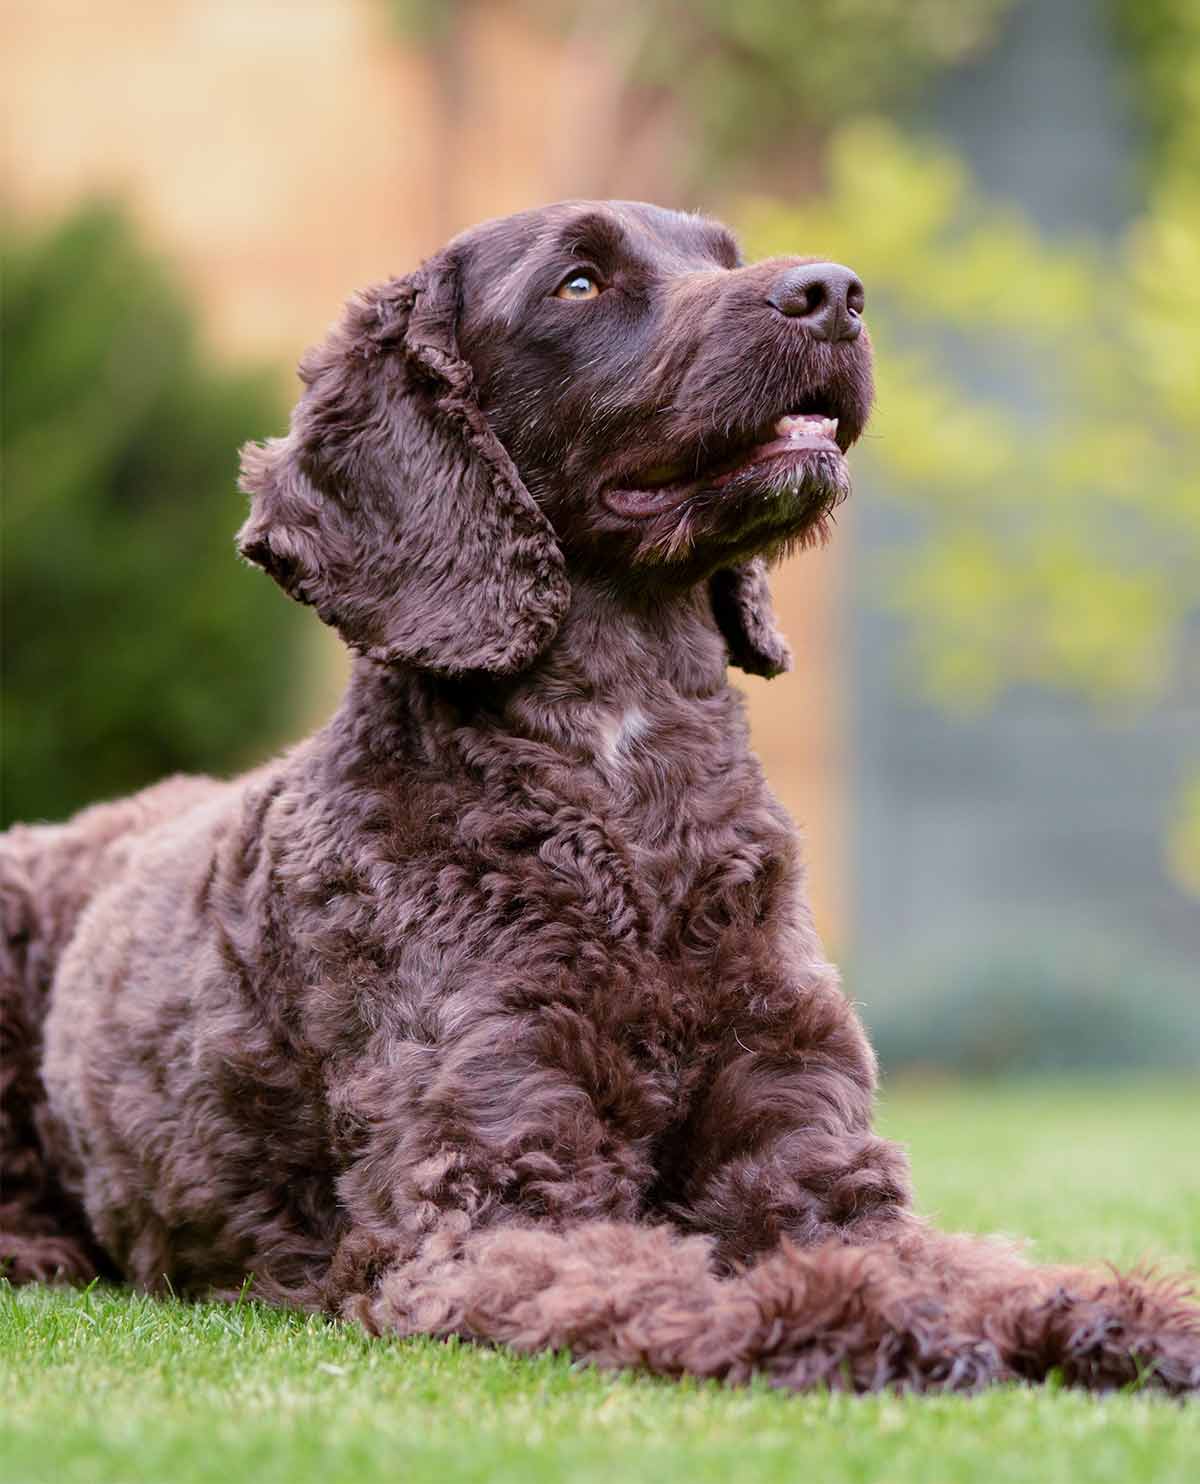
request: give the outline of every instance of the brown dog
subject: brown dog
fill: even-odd
[[[1177,1286],[1088,1271],[1036,1269],[989,1242],[935,1235],[912,1214],[904,1153],[871,1132],[874,1059],[809,921],[794,830],[764,785],[726,664],[774,675],[789,659],[770,612],[765,561],[816,538],[848,486],[844,454],[867,420],[872,387],[860,283],[846,268],[799,258],[742,266],[730,235],[711,222],[630,203],[568,203],[475,228],[415,273],[360,296],[302,370],[306,389],[286,438],[246,451],[244,553],[342,634],[358,655],[347,696],[330,725],[279,761],[233,783],[177,779],[59,826],[15,829],[5,841],[4,1244],[13,1280],[107,1272],[189,1293],[237,1292],[249,1274],[265,1298],[355,1315],[372,1328],[564,1347],[593,1362],[737,1378],[761,1371],[783,1385],[962,1387],[1059,1368],[1070,1382],[1108,1388],[1143,1375],[1174,1393],[1200,1388],[1200,1315]]]

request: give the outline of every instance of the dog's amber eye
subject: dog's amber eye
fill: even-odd
[[[575,272],[563,281],[555,291],[555,298],[577,301],[596,298],[600,292],[599,286],[592,277],[585,273]]]

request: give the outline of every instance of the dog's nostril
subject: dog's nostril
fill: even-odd
[[[831,341],[852,340],[860,334],[865,295],[862,283],[850,269],[838,264],[825,262],[799,265],[788,269],[776,279],[767,295],[767,302],[780,313],[803,324],[814,338]]]
[[[786,299],[782,312],[792,316],[803,317],[816,312],[826,301],[827,297],[823,283],[819,282],[798,288],[791,299]]]

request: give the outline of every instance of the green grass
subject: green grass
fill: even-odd
[[[0,1290],[0,1477],[8,1484],[268,1484],[489,1481],[536,1484],[540,1481],[781,1481],[803,1484],[942,1484],[1035,1481],[1039,1484],[1168,1484],[1200,1477],[1200,1404],[1180,1405],[1140,1394],[1097,1399],[1057,1390],[1008,1388],[972,1398],[801,1397],[593,1374],[554,1356],[527,1360],[465,1346],[371,1341],[353,1329],[250,1305],[186,1306],[97,1289],[84,1293]],[[1175,1256],[1200,1268],[1200,1175],[1196,1145],[1200,1089],[1178,1084],[951,1086],[898,1090],[884,1101],[885,1130],[910,1145],[925,1207],[947,1226],[1029,1233],[1044,1258]]]

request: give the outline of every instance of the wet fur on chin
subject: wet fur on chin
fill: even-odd
[[[529,1351],[559,1348],[593,1364],[805,1388],[956,1390],[1051,1375],[1100,1391],[1138,1382],[1179,1396],[1200,1391],[1200,1313],[1182,1279],[1030,1264],[1004,1244],[936,1233],[915,1215],[906,1152],[874,1132],[875,1057],[812,927],[796,830],[766,787],[727,666],[775,676],[791,662],[770,601],[766,557],[820,538],[846,490],[844,463],[817,453],[794,496],[751,478],[696,492],[657,524],[606,517],[600,492],[646,459],[703,456],[819,395],[850,446],[871,405],[868,345],[819,346],[770,307],[764,291],[796,259],[745,265],[719,225],[636,203],[566,203],[476,227],[412,274],[358,294],[303,366],[304,392],[286,435],[245,451],[243,555],[336,630],[356,655],[346,696],[328,725],[283,756],[238,779],[175,778],[57,825],[17,826],[0,841],[0,1253],[12,1282],[119,1277],[149,1290],[262,1298],[358,1320],[375,1333],[454,1335]],[[586,245],[618,298],[565,307],[552,292]]]
[[[718,488],[702,490],[683,499],[679,505],[647,520],[635,550],[639,561],[675,564],[710,571],[717,565],[729,566],[760,553],[771,566],[795,554],[828,542],[836,509],[852,493],[849,472],[843,457],[815,450],[806,457],[803,471],[783,468],[774,473],[751,471],[735,475]]]

